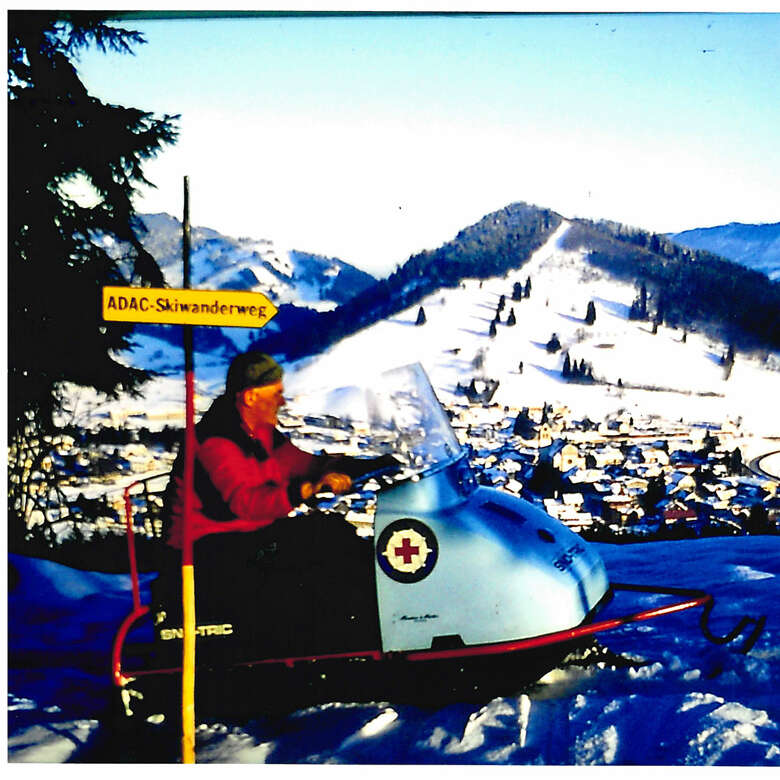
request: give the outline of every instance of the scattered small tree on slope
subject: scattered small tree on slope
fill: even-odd
[[[556,333],[553,333],[550,339],[546,345],[546,350],[550,353],[555,353],[561,349],[561,344]]]

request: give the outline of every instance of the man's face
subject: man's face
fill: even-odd
[[[243,392],[243,404],[253,424],[262,423],[275,426],[278,421],[278,412],[285,402],[283,394],[283,384],[281,380],[272,384],[259,387],[246,388]]]

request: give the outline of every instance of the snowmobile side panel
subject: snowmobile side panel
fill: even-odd
[[[384,652],[428,649],[441,641],[474,645],[513,640],[564,630],[580,624],[609,589],[603,562],[579,536],[525,501],[485,486],[474,489],[464,480],[463,463],[458,460],[446,469],[400,486],[379,498],[375,520],[375,560],[382,646]],[[449,499],[442,510],[441,497]]]

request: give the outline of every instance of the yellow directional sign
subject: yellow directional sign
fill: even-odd
[[[146,323],[261,328],[276,315],[278,309],[263,293],[240,291],[123,287],[107,287],[103,288],[102,312],[104,321]]]

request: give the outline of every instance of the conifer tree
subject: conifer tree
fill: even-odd
[[[743,465],[743,461],[741,449],[738,447],[732,451],[728,457],[728,467],[730,473],[738,475],[742,473]]]
[[[130,54],[134,45],[145,42],[139,33],[109,24],[104,13],[27,10],[8,13],[8,199],[9,443],[17,461],[42,457],[42,449],[35,446],[53,426],[53,415],[62,407],[61,383],[70,382],[113,395],[122,390],[135,391],[148,375],[113,358],[113,352],[128,348],[132,325],[103,323],[100,311],[100,292],[104,285],[165,285],[158,265],[139,242],[145,228],[136,217],[131,200],[139,186],[148,184],[141,165],[177,139],[176,116],[157,117],[142,110],[102,102],[88,93],[73,64],[80,50],[90,45]],[[9,511],[25,515],[28,492],[22,479],[9,493]],[[77,185],[85,185],[92,193],[89,202],[73,194]],[[106,239],[113,239],[114,251],[108,251]]]
[[[563,378],[568,379],[571,375],[571,364],[569,354],[567,351],[565,354],[561,373]]]
[[[527,435],[532,429],[532,422],[528,414],[528,408],[524,407],[518,414],[513,426],[513,435]]]
[[[522,300],[523,296],[523,287],[521,282],[515,282],[513,286],[512,299],[514,301],[518,301]]]
[[[524,297],[530,297],[531,289],[531,282],[530,277],[527,277],[525,282],[524,289]]]
[[[550,340],[546,343],[546,350],[550,353],[554,353],[561,349],[561,345],[556,333],[553,333]]]
[[[512,326],[516,325],[516,317],[514,312],[514,308],[510,308],[510,312],[507,319],[506,324],[508,326]]]
[[[587,306],[587,310],[585,319],[585,323],[589,325],[594,324],[596,317],[596,313],[594,301],[590,300]]]
[[[489,337],[494,339],[497,334],[496,320],[493,320],[490,325],[489,332]]]
[[[144,41],[138,33],[109,25],[103,17],[87,12],[11,12],[8,19],[9,55],[8,125],[9,133],[9,378],[13,427],[33,409],[47,423],[58,405],[54,386],[66,380],[113,394],[118,388],[135,389],[146,376],[113,359],[110,352],[128,347],[132,326],[103,324],[98,313],[101,286],[134,283],[163,285],[163,276],[154,259],[143,249],[138,236],[145,232],[134,213],[130,197],[145,183],[141,164],[176,139],[175,116],[156,117],[138,109],[106,104],[89,94],[72,63],[79,50],[89,45],[130,54],[132,46]],[[75,181],[88,181],[98,203],[81,206],[67,188]],[[111,237],[127,250],[124,264],[110,255],[102,238]]]
[[[427,321],[426,315],[423,307],[420,305],[418,312],[416,320],[415,325],[419,326],[425,324]]]
[[[639,293],[632,304],[629,313],[629,319],[634,320],[641,320],[643,321],[647,319],[647,291],[645,283],[642,281]]]
[[[771,523],[769,519],[768,511],[764,505],[760,503],[754,503],[750,508],[748,518],[743,521],[743,527],[747,533],[753,535],[771,533]]]
[[[503,311],[506,301],[505,295],[501,294],[498,305],[498,312]]]

